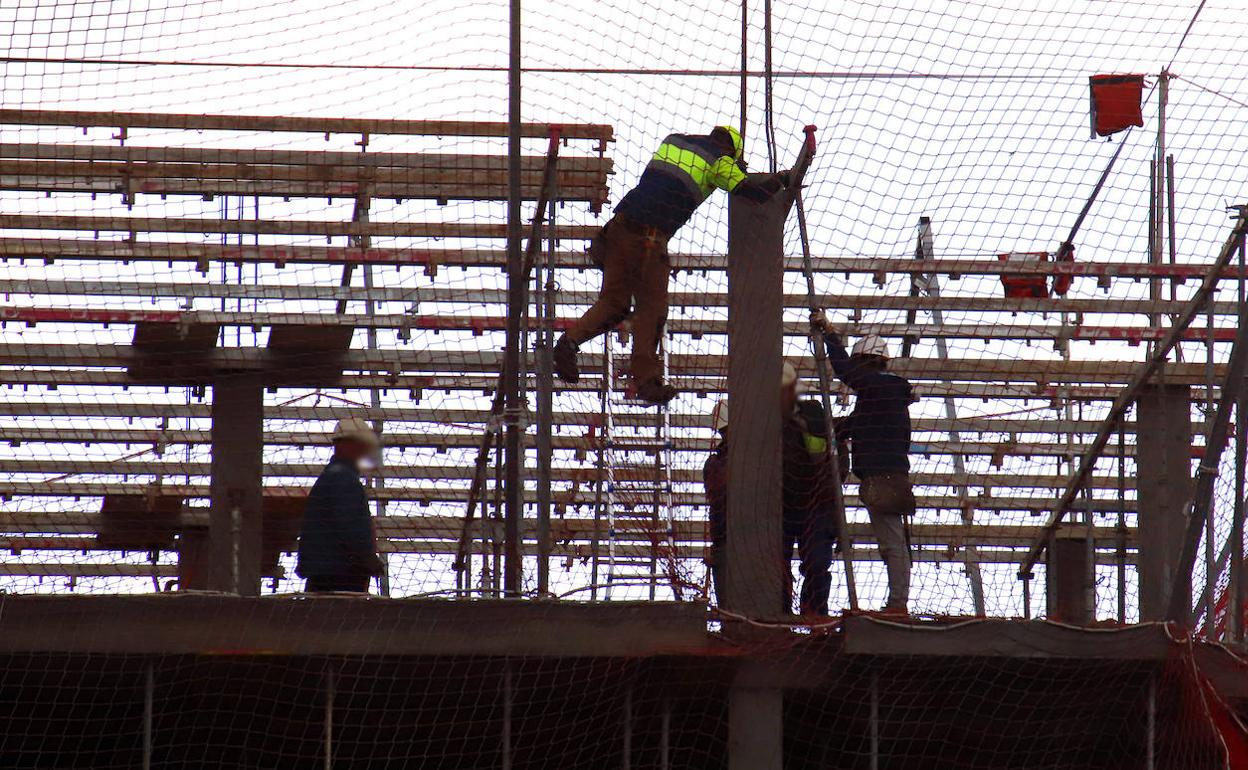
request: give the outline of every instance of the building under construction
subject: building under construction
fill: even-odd
[[[7,767],[254,767],[1207,768],[1248,766],[1245,557],[1248,198],[1243,74],[1220,70],[1237,9],[1136,7],[1023,14],[987,2],[942,14],[915,6],[899,28],[883,6],[694,5],[672,18],[615,4],[563,18],[508,2],[433,9],[392,48],[395,21],[361,0],[350,10],[269,7],[245,23],[189,2],[182,18],[69,12],[104,41],[100,56],[60,41],[57,13],[16,13],[0,113],[0,542],[0,762]],[[855,395],[830,375],[807,318],[817,308],[853,336],[880,334],[894,351],[890,369],[912,383],[911,615],[881,615],[886,574],[854,475],[844,483],[829,617],[800,616],[780,602],[803,579],[780,558],[782,465],[776,387],[785,360],[835,417],[850,412]],[[629,323],[583,348],[579,383],[553,377],[552,343],[594,300],[602,277],[585,250],[664,135],[727,122],[742,129],[752,170],[793,169],[798,182],[766,202],[714,199],[671,242],[670,312],[660,348],[665,376],[682,394],[664,409],[637,401],[628,385]],[[369,595],[306,595],[293,567],[308,491],[327,461],[333,424],[354,416],[370,422],[385,446],[366,482],[383,570]],[[723,399],[732,413],[725,588],[713,583],[702,464],[717,442],[710,412]],[[671,44],[687,67],[657,64],[666,45],[633,38],[657,25],[716,30],[722,45]],[[362,53],[391,55],[426,40],[430,58],[344,58],[329,39],[368,32]],[[945,45],[916,43],[915,30],[936,30],[988,64],[969,68]],[[1118,41],[1090,51],[1088,30],[1116,31]],[[579,50],[592,31],[621,46]]]

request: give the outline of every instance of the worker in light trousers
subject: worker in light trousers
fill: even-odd
[[[853,472],[860,480],[860,498],[867,511],[887,571],[889,592],[884,613],[907,615],[910,587],[911,558],[905,518],[914,514],[916,504],[909,473],[909,454],[911,442],[909,407],[916,399],[911,385],[906,379],[888,371],[889,353],[887,345],[879,335],[868,334],[859,338],[851,354],[847,352],[840,332],[832,326],[820,310],[811,314],[812,327],[822,335],[829,360],[836,374],[856,395],[856,404],[843,429],[850,442]]]

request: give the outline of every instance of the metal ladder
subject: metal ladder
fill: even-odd
[[[599,440],[603,487],[598,515],[606,524],[605,555],[600,544],[593,552],[595,576],[605,571],[604,599],[611,600],[617,587],[647,585],[650,600],[656,599],[659,583],[672,579],[675,562],[675,533],[672,504],[672,455],[670,414],[666,407],[657,408],[635,399],[619,397],[624,391],[616,381],[624,353],[616,351],[612,332],[605,335],[602,398],[603,418]],[[644,414],[651,411],[655,412],[653,426],[626,427],[616,424],[620,414]],[[668,366],[667,348],[661,336],[659,345],[663,376],[666,380]],[[648,537],[651,543],[648,548],[635,542]],[[672,588],[678,599],[681,591],[673,579]]]

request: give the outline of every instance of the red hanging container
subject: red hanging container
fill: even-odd
[[[1144,75],[1096,75],[1090,77],[1091,123],[1093,136],[1108,136],[1134,126],[1144,126],[1141,108],[1144,80]]]
[[[1047,278],[1044,274],[1028,273],[1002,274],[1001,279],[1006,298],[1047,298],[1049,294]],[[998,259],[1004,262],[1027,263],[1038,263],[1047,262],[1049,256],[1047,252],[1013,252],[998,254]]]

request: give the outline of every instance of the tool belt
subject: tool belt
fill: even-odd
[[[590,241],[586,252],[592,265],[600,269],[604,269],[606,256],[606,239],[610,230],[617,227],[634,234],[642,236],[655,243],[666,243],[670,238],[670,234],[664,232],[657,227],[641,224],[626,216],[617,214],[602,227]]]

